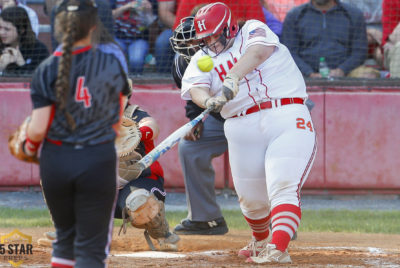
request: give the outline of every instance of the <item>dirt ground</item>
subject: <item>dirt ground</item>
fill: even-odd
[[[221,236],[182,236],[179,245],[179,251],[162,257],[154,258],[158,252],[150,252],[141,230],[130,227],[125,235],[118,236],[118,228],[115,226],[109,261],[109,267],[183,267],[259,267],[263,266],[276,267],[400,267],[400,235],[370,234],[328,233],[299,233],[296,241],[292,241],[289,247],[289,251],[293,263],[289,265],[255,265],[247,263],[236,255],[237,251],[248,243],[250,236],[249,231],[240,231],[230,230],[228,234]],[[45,230],[50,232],[51,228],[21,228],[21,232],[32,237],[33,243],[33,254],[25,257],[20,267],[30,267],[34,268],[49,267],[51,249],[37,245],[37,240],[42,237]],[[139,252],[150,254],[150,256],[141,257],[119,256]],[[0,262],[0,267],[12,267],[2,255]],[[14,229],[1,228],[0,235],[9,234]]]

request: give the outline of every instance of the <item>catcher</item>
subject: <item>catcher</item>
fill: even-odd
[[[164,184],[163,169],[157,160],[148,168],[142,172],[135,163],[154,148],[154,139],[159,135],[159,128],[157,122],[146,112],[142,110],[136,105],[127,105],[125,109],[119,136],[116,141],[117,151],[119,155],[119,191],[115,214],[115,218],[123,219],[123,224],[120,230],[126,231],[126,225],[129,221],[135,228],[145,229],[144,235],[149,246],[152,250],[156,249],[150,237],[157,240],[161,251],[177,251],[177,244],[180,239],[178,235],[169,231],[169,225],[165,217],[165,211],[164,204],[166,193],[163,186]],[[51,246],[51,242],[57,238],[54,232],[45,233],[46,238],[40,238],[38,241],[39,245],[46,246]]]
[[[126,223],[130,222],[132,226],[145,230],[145,237],[151,249],[156,250],[150,238],[157,239],[159,245],[159,249],[163,251],[176,251],[178,241],[180,240],[179,236],[169,231],[169,225],[166,219],[164,203],[166,194],[164,187],[163,169],[157,160],[148,168],[141,172],[136,163],[145,155],[155,147],[154,140],[159,135],[159,128],[157,122],[146,112],[141,109],[136,105],[132,105],[128,104],[124,112],[124,116],[122,125],[129,131],[122,130],[120,136],[116,142],[120,160],[119,167],[119,177],[120,187],[115,214],[115,218],[122,218],[124,222],[120,229],[126,230]],[[136,135],[131,123],[137,123],[139,130],[139,135]],[[135,138],[139,141],[137,146],[133,141]],[[128,141],[125,145],[124,141]]]

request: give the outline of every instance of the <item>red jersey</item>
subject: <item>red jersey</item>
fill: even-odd
[[[389,36],[393,31],[400,21],[400,1],[398,0],[384,0],[382,4],[382,28],[383,26],[382,46],[385,44]]]
[[[262,7],[259,0],[219,0],[229,6],[233,14],[238,21],[245,21],[251,19],[256,19],[265,23],[265,18],[262,9]],[[185,17],[190,16],[193,8],[200,4],[208,4],[213,1],[201,0],[181,0],[177,7],[175,23],[172,29],[174,29],[180,24],[180,20]]]

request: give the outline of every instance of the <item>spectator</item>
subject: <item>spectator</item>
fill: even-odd
[[[284,22],[281,40],[289,49],[297,65],[305,77],[322,77],[319,73],[319,65],[320,57],[324,57],[330,69],[329,76],[334,77],[342,77],[346,75],[355,68],[361,65],[365,61],[367,50],[367,43],[365,23],[362,12],[358,9],[336,0],[312,0],[308,3],[292,9],[287,15]]]
[[[176,7],[179,1],[172,0],[158,0],[158,10],[159,20],[162,25],[161,26],[162,30],[160,35],[157,38],[155,44],[155,56],[157,64],[157,71],[163,73],[170,73],[173,60],[174,56],[174,53],[170,46],[169,39],[172,35],[172,28],[174,24],[175,20],[175,15]]]
[[[263,2],[263,6],[273,14],[276,18],[282,22],[283,22],[285,18],[288,11],[295,7],[305,3],[309,1],[310,0],[264,0]]]
[[[100,22],[101,23],[111,36],[114,38],[114,20],[113,18],[110,4],[108,0],[95,0],[96,5],[97,5],[99,21],[98,23],[100,26]],[[51,1],[50,4],[47,0],[45,6],[47,10],[51,10],[50,18],[51,24],[52,49],[54,50],[58,47],[58,43],[54,35],[54,20],[56,9],[56,8],[61,1],[59,0],[55,0],[57,1]]]
[[[224,3],[229,6],[233,14],[237,19],[239,21],[245,21],[251,19],[256,19],[260,21],[265,22],[265,17],[262,10],[262,7],[259,0],[245,0],[247,1],[242,0],[236,1],[238,0],[225,0],[223,1],[219,1]],[[214,1],[206,0],[181,0],[177,6],[176,16],[173,28],[174,29],[179,25],[182,18],[190,16],[190,14],[193,8],[201,4],[209,3]]]
[[[364,18],[366,25],[368,44],[368,59],[373,60],[365,63],[371,65],[377,65],[377,67],[382,66],[383,56],[381,52],[382,30],[382,0],[342,0],[342,2],[351,5],[355,6],[363,12]]]
[[[384,51],[384,62],[385,66],[390,72],[390,76],[393,78],[400,78],[400,2],[397,0],[383,0],[382,8],[383,10],[382,18],[383,32],[382,44]]]
[[[38,40],[32,30],[29,18],[24,8],[15,6],[3,9],[0,15],[0,35],[1,41],[0,48],[1,52],[0,65],[0,69],[3,73],[20,74],[33,72],[33,71],[49,54],[48,50],[44,44]]]
[[[124,0],[113,0],[111,6],[113,10],[112,13],[115,20],[115,26],[116,30],[115,35],[115,39],[127,55],[129,68],[130,72],[137,74],[142,74],[145,61],[145,58],[149,51],[149,35],[148,28],[154,21],[156,19],[152,12],[152,4],[147,0],[140,1]]]
[[[17,0],[0,0],[0,11],[8,7],[17,6],[24,8],[27,13],[28,14],[32,29],[36,36],[37,37],[38,37],[39,31],[39,22],[37,14],[33,9],[24,4]]]
[[[282,30],[282,22],[277,19],[267,8],[265,4],[262,8],[263,13],[266,21],[267,26],[279,37],[281,36]]]

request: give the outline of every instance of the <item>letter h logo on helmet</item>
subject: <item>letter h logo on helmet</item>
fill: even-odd
[[[201,32],[207,29],[205,25],[205,19],[197,21],[198,30]]]
[[[196,31],[196,39],[202,39],[210,36],[217,35],[224,33],[225,37],[229,39],[235,37],[239,29],[236,19],[232,15],[230,8],[226,4],[219,2],[215,2],[202,7],[196,14],[194,20]]]

